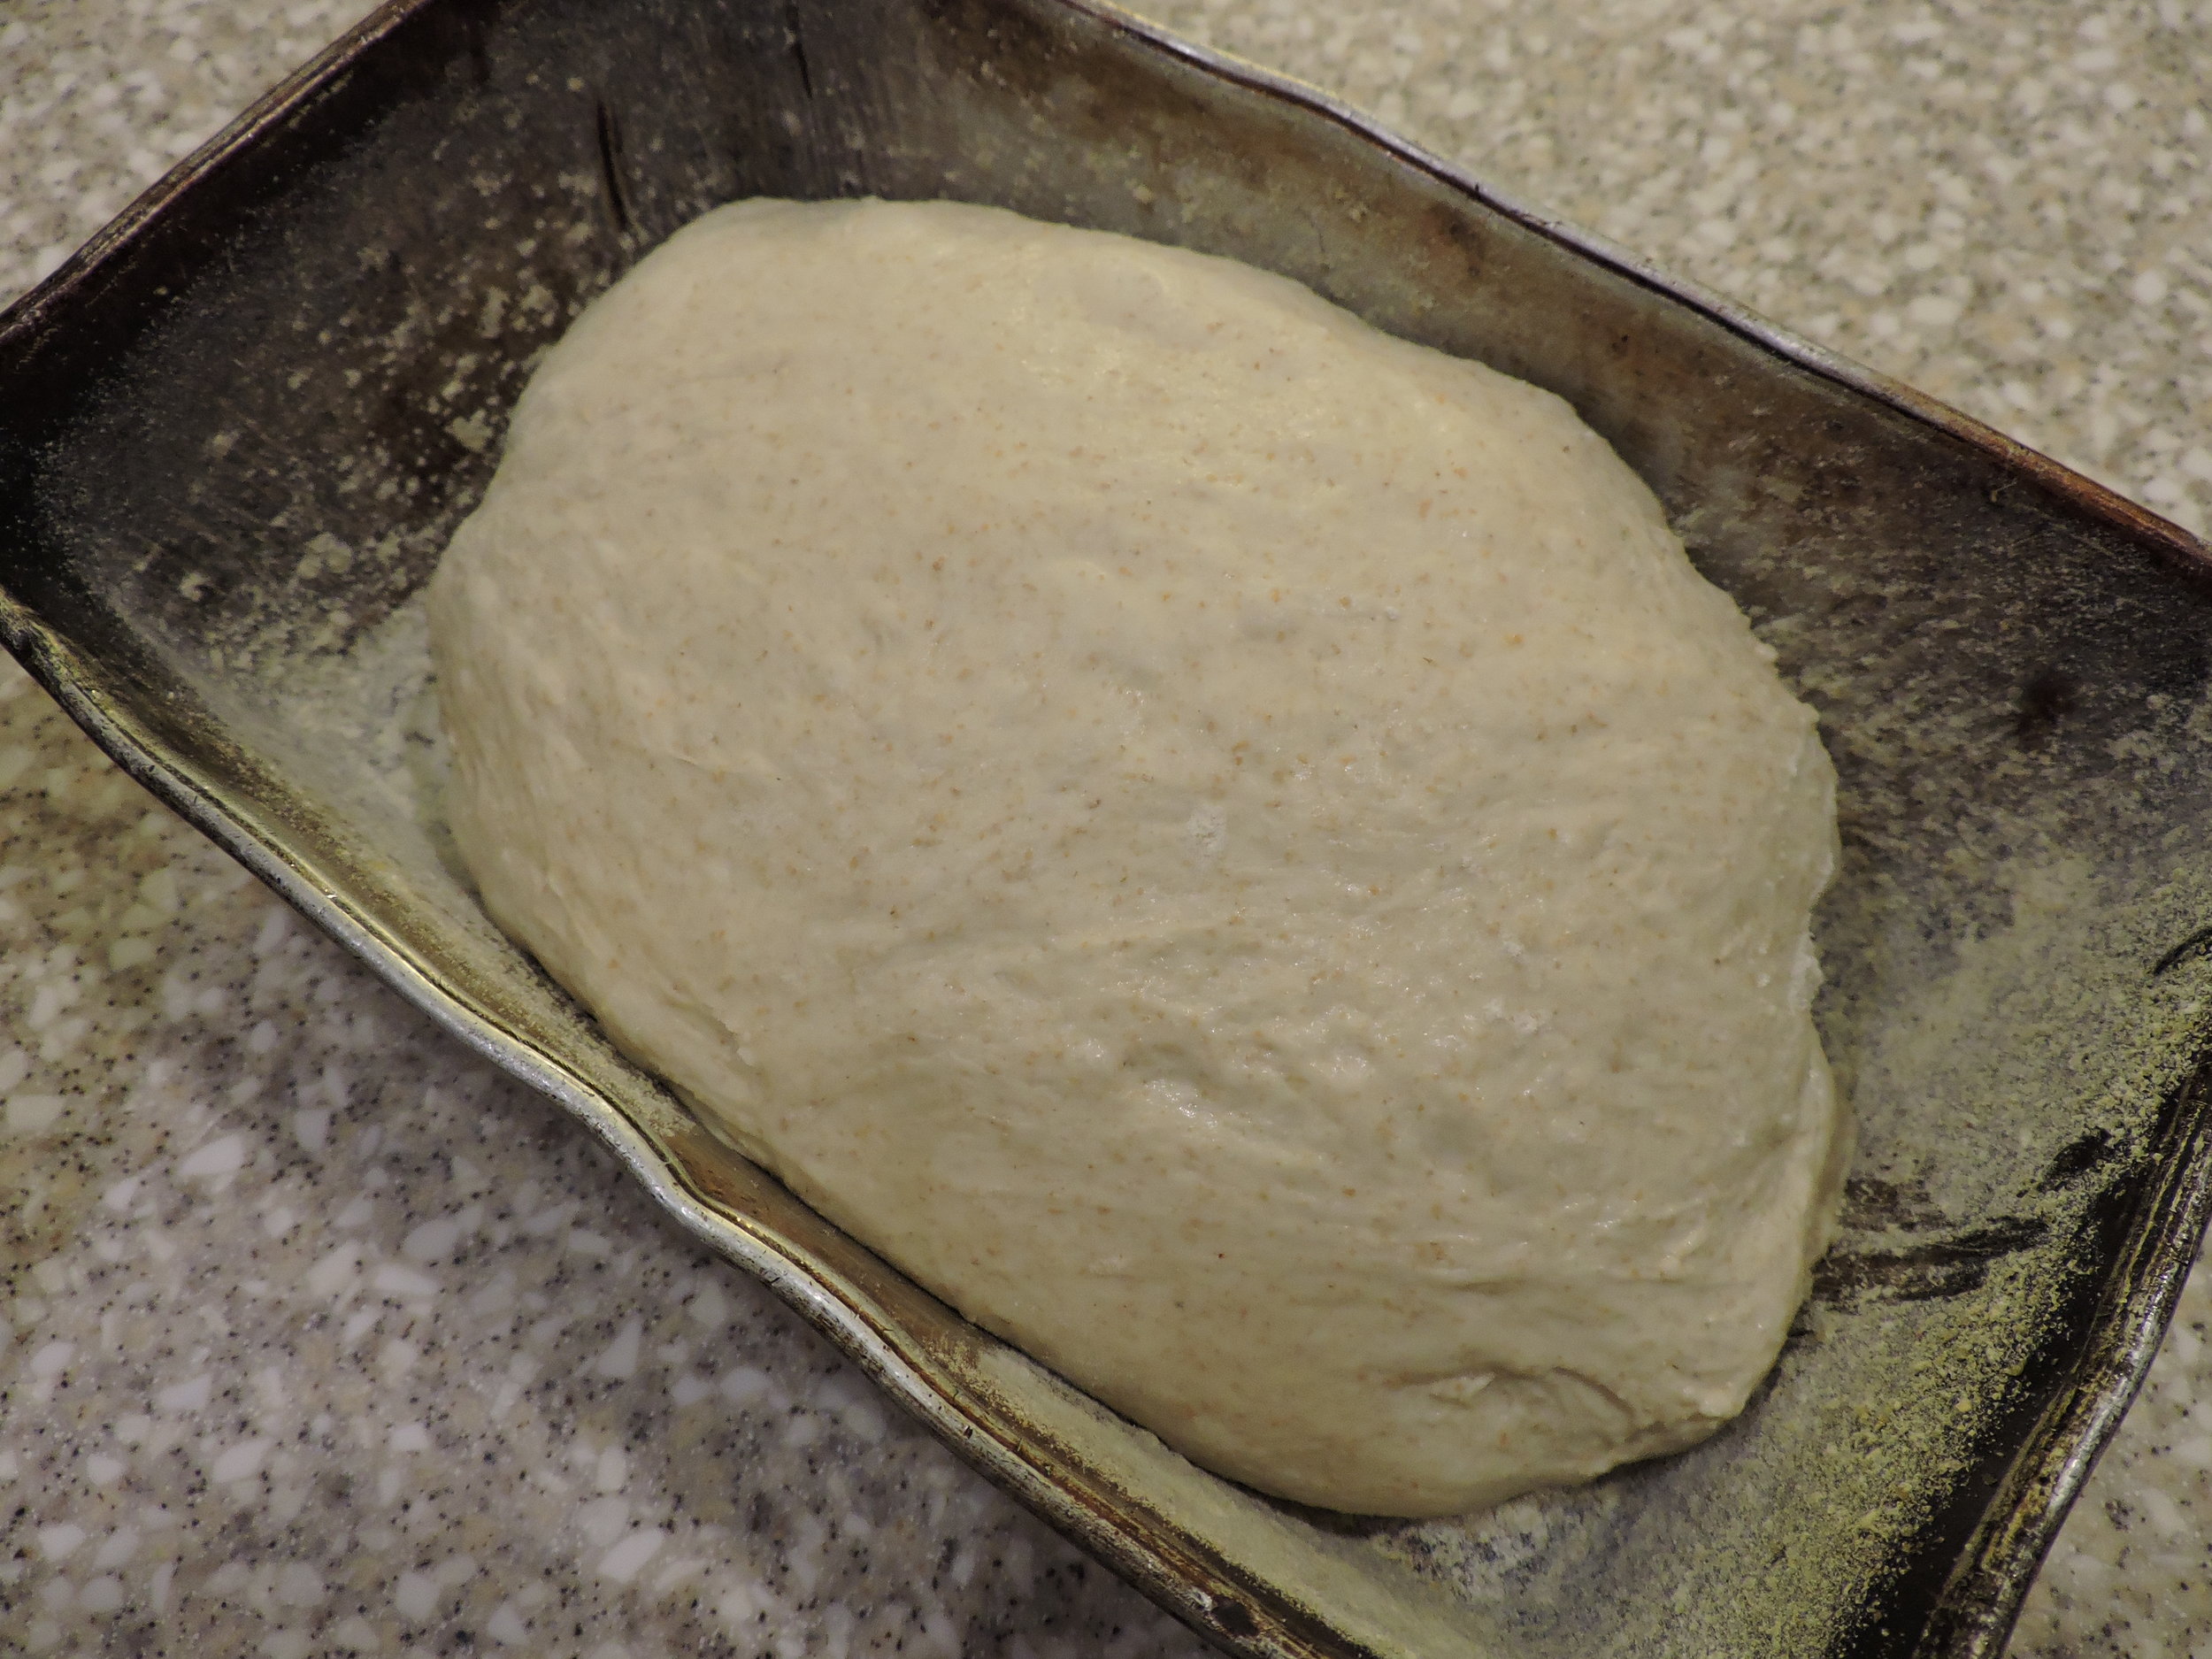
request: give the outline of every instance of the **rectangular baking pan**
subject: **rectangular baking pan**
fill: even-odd
[[[2208,1197],[2204,1018],[2211,565],[2194,539],[1999,435],[1494,192],[1305,88],[1190,47],[1089,0],[396,0],[268,97],[0,320],[0,634],[108,752],[463,1040],[542,1089],[608,1142],[680,1225],[779,1289],[987,1475],[1229,1650],[1279,1655],[1990,1655],[1997,1652],[2037,1562],[2153,1354],[2203,1228]],[[1290,275],[1394,333],[1488,362],[1566,396],[1652,484],[1707,575],[1737,596],[1822,722],[1841,776],[1845,866],[1818,925],[1829,979],[1817,1014],[1861,1135],[1844,1229],[1771,1380],[1740,1422],[1694,1451],[1450,1524],[1355,1521],[1271,1502],[1200,1472],[939,1304],[791,1199],[627,1064],[480,916],[442,841],[419,595],[448,535],[489,476],[506,412],[538,355],[582,305],[679,225],[733,197],[953,196],[1230,255]]]

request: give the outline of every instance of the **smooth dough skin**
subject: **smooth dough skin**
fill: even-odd
[[[1833,864],[1833,776],[1814,727],[1730,600],[1695,574],[1647,489],[1558,399],[1482,367],[1386,337],[1290,282],[1229,262],[967,205],[749,202],[715,211],[678,234],[582,315],[528,386],[486,500],[457,535],[430,592],[433,651],[455,759],[452,827],[492,915],[652,1067],[818,1209],[982,1323],[1217,1472],[1313,1505],[1402,1516],[1455,1513],[1695,1441],[1738,1412],[1777,1353],[1832,1217],[1843,1139],[1809,1006],[1818,978],[1807,917]]]

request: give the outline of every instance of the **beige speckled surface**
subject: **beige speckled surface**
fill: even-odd
[[[462,1054],[127,783],[10,670],[0,685],[0,1646],[54,1654],[541,1653],[1187,1655],[1196,1645],[964,1471],[764,1294],[679,1240],[558,1115]],[[1653,0],[1399,0],[1348,9],[1301,0],[1157,5],[1171,26],[1336,90],[1513,193],[1593,227],[1843,351],[1922,386],[2200,530],[2212,516],[2212,140],[2199,85],[2212,58],[2212,8],[2200,0],[2106,7],[1770,1],[1739,9]],[[50,0],[0,9],[0,298],[19,293],[222,120],[364,9],[325,0]],[[2182,1655],[2212,1645],[2212,1361],[2200,1344],[2212,1302],[2193,1285],[2149,1388],[2068,1526],[2018,1631],[2016,1655]]]

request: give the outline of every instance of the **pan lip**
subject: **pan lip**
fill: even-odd
[[[1671,300],[1801,370],[1870,400],[2030,478],[2048,493],[2207,573],[2212,573],[2212,543],[2102,483],[1918,388],[1812,341],[1695,280],[1674,273],[1625,246],[1482,180],[1470,170],[1400,134],[1355,105],[1314,85],[1208,45],[1190,42],[1108,0],[1026,0],[1078,13],[1203,72],[1325,118],[1407,165],[1585,259]]]
[[[70,664],[71,648],[0,585],[0,640],[95,742],[134,777],[465,1046],[557,1102],[609,1145],[665,1214],[688,1234],[738,1263],[828,1333],[936,1428],[941,1439],[1020,1500],[1110,1559],[1123,1574],[1216,1643],[1250,1653],[1317,1653],[1290,1605],[1272,1629],[1224,1627],[1216,1605],[1248,1591],[1221,1569],[1177,1555],[1160,1537],[1111,1518],[1089,1494],[968,1413],[833,1283],[833,1270],[804,1261],[804,1246],[773,1248],[690,1190],[680,1169],[624,1111],[557,1060],[474,1009],[374,922],[314,878],[308,860],[255,826],[114,710]],[[2108,1278],[2071,1377],[2021,1443],[1929,1612],[1921,1659],[1991,1659],[2000,1652],[2044,1554],[2149,1371],[2212,1209],[2212,1148],[2204,1135],[2212,1063],[2200,1060],[2188,1084],[2196,1117],[2149,1171],[2121,1235],[2126,1250]],[[1489,184],[1322,89],[1173,34],[1105,0],[988,0],[1004,10],[1053,10],[1084,19],[1187,67],[1329,122],[1411,170],[1593,265],[1668,299],[1789,366],[1942,435],[2105,531],[2150,548],[2198,579],[2212,576],[2212,543],[1932,396],[1806,339],[1710,288]],[[46,277],[0,312],[0,373],[22,360],[49,319],[103,273],[208,175],[346,81],[366,52],[420,14],[514,0],[386,0],[161,177]],[[1356,1640],[1331,1632],[1340,1652]]]

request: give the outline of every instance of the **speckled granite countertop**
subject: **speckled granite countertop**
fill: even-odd
[[[65,1655],[539,1654],[1185,1655],[1196,1641],[966,1472],[763,1291],[680,1239],[560,1114],[462,1052],[121,777],[11,667],[0,670],[0,1648]],[[2212,137],[2201,98],[2212,11],[2200,0],[2082,6],[1771,0],[1733,9],[1685,0],[1172,0],[1154,12],[1183,32],[1331,88],[1491,179],[1973,412],[2201,531],[2212,517]],[[357,0],[24,0],[0,11],[0,301],[20,292],[237,109],[365,12]],[[2212,1293],[2193,1283],[2151,1383],[2063,1534],[2013,1643],[2016,1655],[2183,1655],[2212,1644],[2212,1359],[2202,1348]]]

